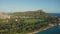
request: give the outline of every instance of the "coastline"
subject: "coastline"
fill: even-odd
[[[50,25],[46,27],[43,27],[40,29],[36,31],[29,33],[26,34],[35,34],[41,31],[47,30],[48,29],[52,27],[54,27]]]

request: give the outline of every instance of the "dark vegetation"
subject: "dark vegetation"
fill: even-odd
[[[10,14],[11,15],[12,15],[10,19],[0,19],[0,34],[18,34],[16,33],[24,34],[30,32],[32,32],[36,30],[39,30],[40,28],[48,26],[48,24],[56,24],[57,21],[55,16],[52,16],[46,13],[41,10],[36,10],[38,11],[34,11],[22,12],[18,12]],[[1,22],[5,20],[6,20],[8,21],[6,22]]]

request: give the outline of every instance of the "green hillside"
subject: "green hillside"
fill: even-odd
[[[52,16],[47,13],[46,13],[42,10],[36,10],[38,11],[33,11],[21,12],[17,12],[9,14],[10,15],[11,15],[10,19],[0,19],[0,33],[5,34],[23,34],[35,31],[41,29],[42,27],[46,27],[50,25],[48,24],[56,24],[57,21],[55,16]],[[6,22],[2,22],[6,20],[7,20]]]

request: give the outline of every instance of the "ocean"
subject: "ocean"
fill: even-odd
[[[46,30],[36,33],[37,34],[60,34],[60,26],[58,25],[59,26],[55,26]]]
[[[46,30],[36,33],[37,34],[60,34],[60,26],[58,25],[59,26],[55,26]],[[50,13],[50,15],[56,16],[60,17],[60,14],[56,14],[58,13],[54,14],[56,13]]]
[[[60,17],[60,13],[47,13],[53,16],[55,16]]]

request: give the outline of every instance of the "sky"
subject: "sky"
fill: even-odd
[[[41,9],[48,13],[60,13],[60,0],[0,0],[0,12],[8,12],[6,13],[10,12],[8,13],[13,12],[19,12],[26,11],[39,10]]]

